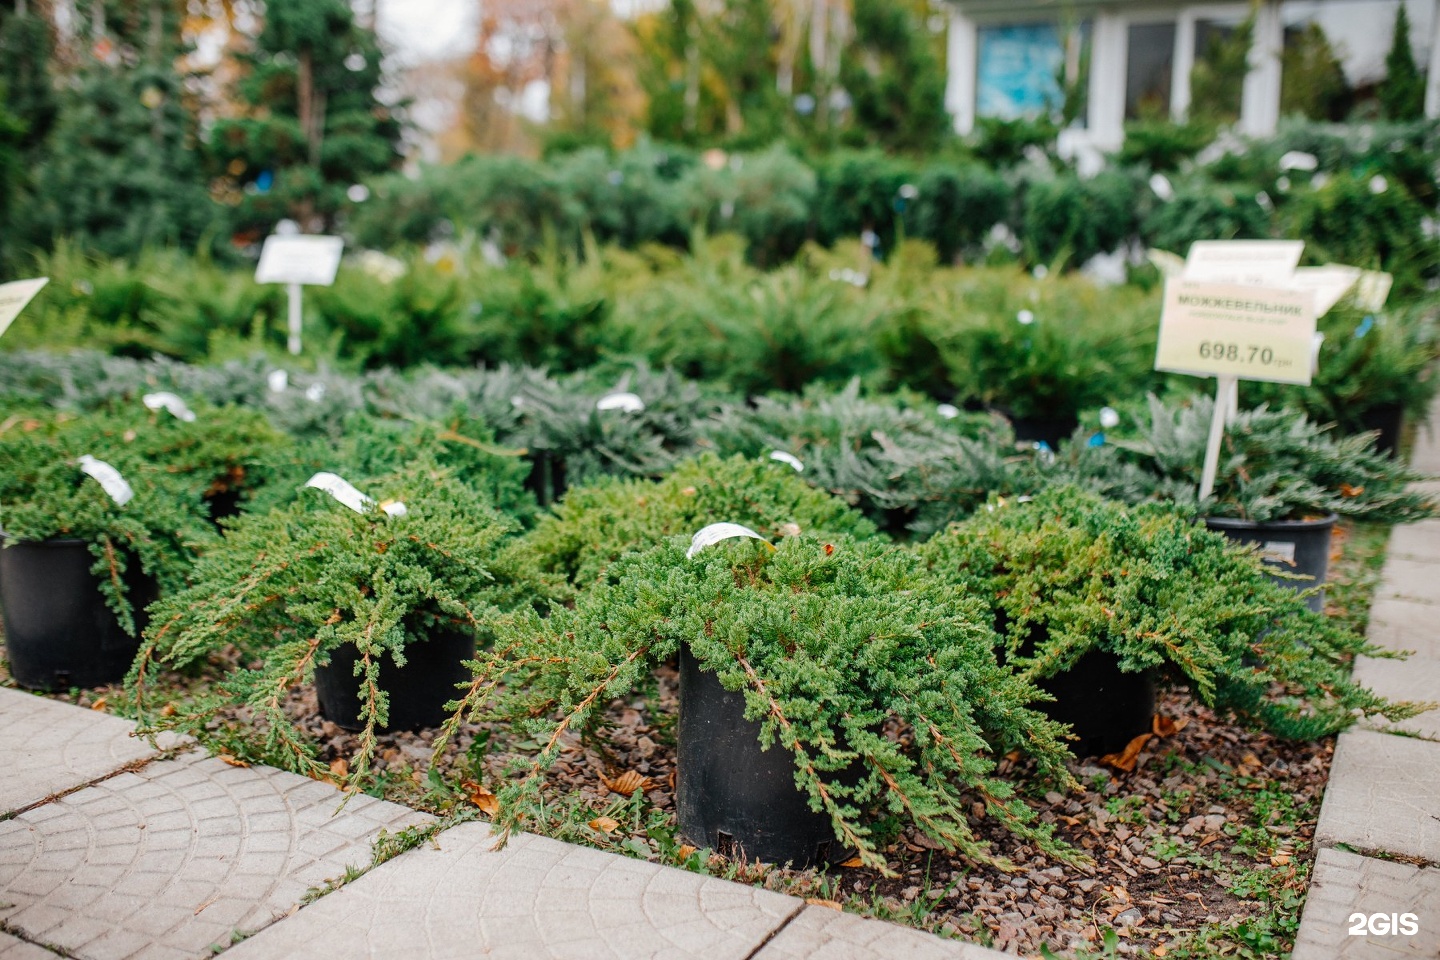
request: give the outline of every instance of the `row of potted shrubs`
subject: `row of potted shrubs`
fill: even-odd
[[[456,251],[432,263],[418,254],[401,260],[363,254],[342,268],[335,285],[307,293],[306,354],[348,369],[507,363],[578,372],[625,358],[679,371],[717,394],[741,397],[826,383],[834,389],[857,377],[867,389],[909,389],[960,407],[1001,409],[1036,440],[1068,435],[1081,411],[1152,391],[1167,396],[1194,390],[1195,379],[1154,372],[1159,291],[1135,285],[1101,288],[1082,277],[1030,274],[1014,268],[939,269],[924,244],[908,240],[882,264],[869,264],[856,243],[830,251],[810,247],[799,261],[769,272],[750,267],[732,238],[710,238],[683,256],[666,251],[591,250],[583,260],[551,257],[496,266]],[[193,361],[284,351],[286,322],[283,290],[255,284],[251,275],[163,252],[131,262],[93,262],[62,249],[38,267],[52,282],[5,337],[9,345],[83,346],[131,356],[165,355]],[[1378,312],[1347,298],[1322,317],[1318,372],[1312,385],[1245,384],[1246,404],[1292,405],[1347,432],[1378,428],[1402,414],[1423,415],[1440,384],[1426,372],[1440,355],[1437,301],[1429,296],[1400,303]]]
[[[1222,502],[1196,503],[1184,480],[1199,467],[1178,439],[1206,410],[1153,408],[1151,440],[1071,442],[1057,457],[1019,449],[992,423],[845,393],[740,411],[588,402],[591,466],[551,509],[540,511],[528,482],[570,465],[570,449],[541,458],[504,445],[552,420],[509,371],[499,443],[480,403],[440,420],[356,414],[272,422],[262,408],[285,409],[294,388],[224,395],[262,407],[193,405],[193,420],[142,404],[127,386],[98,377],[72,389],[88,412],[59,413],[36,393],[9,402],[0,429],[0,597],[12,674],[26,686],[85,685],[126,677],[145,730],[176,729],[303,773],[329,774],[289,711],[294,691],[313,682],[330,719],[361,731],[346,783],[365,786],[379,730],[444,725],[440,739],[460,735],[467,721],[501,720],[518,740],[542,743],[530,768],[497,790],[513,824],[571,733],[595,728],[608,702],[633,692],[656,664],[678,656],[682,676],[678,801],[682,831],[702,845],[802,863],[849,854],[883,867],[877,824],[900,817],[946,848],[988,858],[967,817],[974,797],[1013,832],[1054,848],[995,761],[1012,748],[1033,759],[1027,776],[1064,787],[1072,751],[1113,751],[1150,722],[1144,700],[1112,728],[1086,724],[1125,685],[1180,682],[1204,702],[1287,736],[1314,737],[1368,714],[1405,717],[1417,707],[1387,702],[1348,680],[1348,660],[1369,648],[1359,636],[1327,620],[1259,560],[1194,522]],[[1435,505],[1404,491],[1407,471],[1365,449],[1365,438],[1337,441],[1296,415],[1255,410],[1236,422],[1226,463],[1232,509],[1268,517],[1336,512],[1398,522],[1431,515]],[[494,397],[486,374],[437,374],[388,384],[397,408],[429,395]],[[719,809],[702,772],[749,749],[741,769],[770,770],[764,791]],[[227,664],[205,695],[172,704],[167,673]],[[63,634],[101,640],[67,668],[46,660]],[[691,536],[716,521],[745,525],[754,536],[709,543]],[[328,471],[359,488],[349,506],[310,481]],[[777,422],[786,424],[792,463],[770,457]],[[299,402],[317,407],[346,392],[338,381]],[[91,591],[88,604],[57,595],[66,580]],[[993,487],[964,464],[978,462],[1012,487]],[[169,369],[175,379],[223,377],[224,372]],[[650,444],[655,466],[630,455]]]

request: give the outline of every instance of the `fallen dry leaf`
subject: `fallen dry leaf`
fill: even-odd
[[[1152,956],[1159,958],[1164,957],[1168,952],[1167,948],[1161,944],[1152,949]]]
[[[591,829],[607,834],[610,834],[619,828],[619,823],[613,819],[607,816],[602,816],[592,820],[588,824]]]
[[[1272,866],[1284,866],[1290,863],[1292,858],[1290,854],[1286,853],[1282,853],[1271,856],[1270,861]]]
[[[1172,736],[1185,728],[1189,722],[1189,718],[1172,718],[1155,713],[1152,722],[1152,731],[1155,736],[1162,738]]]
[[[250,766],[248,762],[235,757],[231,755],[222,753],[218,755],[218,759],[229,765],[237,767],[246,768]]]
[[[171,717],[175,715],[177,711],[175,705],[172,703],[167,703],[160,711],[161,716],[166,717]]]
[[[684,844],[677,849],[677,858],[680,860],[688,860],[690,856],[696,852],[697,848],[692,845]]]
[[[197,916],[205,909],[219,900],[218,895],[212,897],[201,904],[195,909],[193,915]]]
[[[487,816],[495,816],[499,810],[498,798],[490,791],[473,780],[464,780],[461,785],[471,803]]]
[[[843,911],[842,905],[835,901],[816,897],[808,897],[805,902],[810,905],[820,906],[838,911]]]
[[[1202,849],[1206,846],[1220,839],[1220,835],[1216,834],[1208,834],[1197,845],[1197,849]]]
[[[845,868],[858,868],[863,866],[863,860],[858,856],[854,856],[839,864],[840,867]]]
[[[654,788],[655,784],[649,777],[642,776],[635,771],[631,770],[612,780],[601,774],[600,779],[607,789],[628,798],[638,791],[645,792]]]
[[[331,775],[338,779],[343,779],[347,777],[349,772],[348,765],[348,761],[341,756],[330,763],[329,768]]]
[[[107,704],[107,698],[101,697],[92,704],[90,709],[97,711],[104,711]]]
[[[1357,497],[1364,493],[1364,486],[1355,487],[1345,483],[1341,483],[1339,489],[1342,497],[1351,498]]]
[[[1104,755],[1100,758],[1101,762],[1122,772],[1130,773],[1134,771],[1140,752],[1152,737],[1154,734],[1146,733],[1133,738],[1127,745],[1121,753]]]

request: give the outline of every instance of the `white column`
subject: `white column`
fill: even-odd
[[[1273,136],[1278,123],[1281,85],[1281,56],[1283,49],[1283,30],[1278,1],[1266,0],[1256,11],[1255,27],[1248,62],[1250,67],[1243,84],[1240,127],[1243,133],[1253,136]]]
[[[1440,0],[1432,0],[1432,24],[1424,106],[1424,111],[1427,118],[1440,117]]]
[[[1101,11],[1096,14],[1092,29],[1091,64],[1089,81],[1088,124],[1090,140],[1096,147],[1106,150],[1118,148],[1123,141],[1126,79],[1128,54],[1126,21],[1115,14]]]
[[[964,136],[973,130],[976,116],[976,103],[978,32],[975,22],[969,17],[953,9],[949,21],[947,39],[947,81],[945,95],[945,108],[952,115],[955,132]]]
[[[1177,18],[1171,88],[1171,119],[1176,122],[1183,122],[1187,115],[1191,98],[1190,79],[1194,64],[1196,20],[1194,11],[1185,11]]]

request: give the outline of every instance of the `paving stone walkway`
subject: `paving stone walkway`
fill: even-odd
[[[434,823],[426,814],[368,797],[343,798],[332,786],[267,767],[235,767],[178,742],[159,752],[132,737],[128,721],[13,690],[0,691],[0,960],[40,960],[60,956],[91,960],[200,960],[222,953],[237,960],[293,958],[435,960],[481,956],[527,960],[655,957],[776,960],[822,955],[837,960],[983,960],[1004,955],[883,922],[858,918],[772,892],[529,835],[518,836],[498,851],[487,824],[464,823],[372,868],[377,838]]]
[[[1316,843],[1319,850],[1293,956],[1294,960],[1399,960],[1440,957],[1440,711],[1432,711],[1399,724],[1349,732],[1340,736],[1317,827]],[[1371,611],[1369,638],[1384,649],[1415,651],[1406,661],[1361,657],[1354,676],[1379,692],[1396,699],[1440,701],[1440,519],[1394,528]],[[1431,477],[1440,476],[1440,405],[1431,410],[1430,428],[1419,433],[1411,462],[1413,469]],[[1415,933],[1395,932],[1395,915],[1414,914]],[[1420,485],[1440,495],[1433,480]]]

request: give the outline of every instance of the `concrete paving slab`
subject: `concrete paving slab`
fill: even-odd
[[[1345,851],[1325,849],[1317,857],[1305,908],[1292,957],[1296,960],[1398,960],[1405,958],[1434,958],[1440,955],[1440,870],[1361,856]],[[1414,935],[1372,933],[1368,920],[1371,915],[1414,914],[1417,931]],[[1364,914],[1368,921],[1355,933],[1355,913]]]
[[[0,960],[54,960],[61,955],[22,940],[0,931]]]
[[[1353,679],[1390,699],[1423,702],[1440,702],[1440,661],[1414,657],[1407,660],[1395,660],[1380,658],[1358,657],[1354,666]],[[1375,718],[1366,722],[1366,726],[1373,729],[1407,733],[1440,741],[1440,709],[1433,709],[1404,721],[1389,723],[1382,718]]]
[[[1392,529],[1388,547],[1389,555],[1403,558],[1440,561],[1440,520],[1427,520],[1421,522],[1397,526]]]
[[[1425,740],[1354,729],[1339,737],[1316,831],[1316,844],[1323,847],[1344,844],[1363,851],[1380,851],[1440,861],[1440,744]]]
[[[1377,599],[1371,604],[1367,639],[1385,649],[1399,651],[1405,650],[1414,651],[1416,656],[1440,661],[1440,605],[1403,599],[1381,597],[1377,590]]]
[[[196,752],[121,774],[0,823],[0,922],[27,938],[60,947],[83,960],[201,958],[213,944],[229,944],[235,930],[259,930],[297,905],[308,889],[342,876],[347,867],[369,865],[372,840],[382,828],[392,832],[430,819],[426,815],[368,797],[354,797],[336,817],[342,795],[332,786],[270,768],[237,768]],[[367,827],[356,835],[356,821]]]
[[[821,956],[828,960],[892,960],[899,957],[908,960],[982,960],[1011,956],[982,946],[944,939],[913,929],[886,922],[864,918],[825,907],[812,905],[807,907],[768,942],[755,956],[755,960],[806,960]]]
[[[132,762],[157,755],[145,742],[130,735],[135,726],[130,721],[12,689],[0,688],[0,765],[0,816],[111,774]]]
[[[489,826],[472,822],[442,833],[434,843],[410,850],[226,952],[227,960],[287,960],[292,957],[323,956],[330,960],[469,960],[474,957],[526,960],[662,957],[743,960],[804,906],[800,900],[763,890],[530,835],[518,835],[498,851]]]
[[[1440,559],[1416,559],[1390,554],[1383,567],[1381,581],[1376,586],[1372,602],[1395,599],[1427,604],[1433,608],[1440,604]]]

